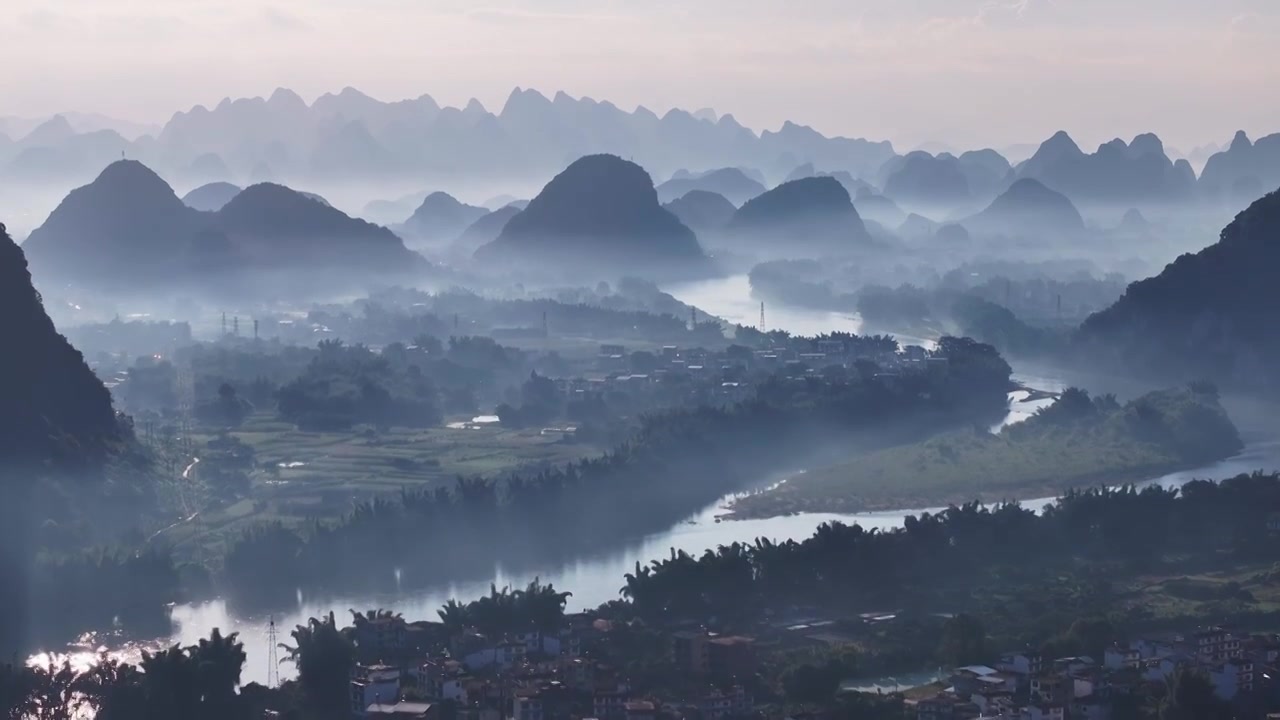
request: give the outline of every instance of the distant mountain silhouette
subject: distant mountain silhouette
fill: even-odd
[[[452,256],[462,259],[470,259],[480,247],[492,242],[498,238],[510,220],[521,212],[521,208],[510,204],[485,214],[475,221],[460,234],[453,243],[450,250]]]
[[[725,227],[737,209],[730,201],[723,196],[713,192],[701,190],[693,190],[681,197],[665,204],[664,207],[673,214],[685,225],[699,234],[717,232]]]
[[[640,166],[612,155],[597,155],[580,158],[550,181],[525,210],[510,219],[497,239],[476,251],[476,259],[506,267],[533,267],[561,272],[582,268],[622,275],[630,271],[688,274],[691,270],[705,271],[706,259],[694,233],[660,205],[649,174]]]
[[[485,208],[463,204],[445,192],[435,192],[428,195],[408,219],[400,227],[401,234],[416,241],[435,243],[454,239],[471,225],[489,212]]]
[[[401,239],[387,229],[347,215],[312,196],[276,184],[262,183],[247,188],[237,195],[216,214],[216,225],[251,267],[308,267],[379,271],[423,269],[425,264],[420,257],[406,249]]]
[[[33,284],[24,253],[10,238],[0,223],[0,305],[5,309],[0,318],[0,331],[6,339],[6,349],[0,356],[0,430],[0,462],[12,470],[25,463],[44,472],[52,469],[91,470],[124,435],[115,417],[109,392],[85,362],[83,356],[54,327]]]
[[[213,288],[220,277],[246,276],[257,271],[331,270],[355,283],[371,277],[370,273],[406,273],[424,270],[427,264],[387,229],[355,219],[307,195],[279,185],[258,184],[241,191],[215,213],[202,212],[185,205],[159,176],[137,161],[112,162],[92,183],[72,191],[42,225],[31,233],[23,247],[37,277],[123,292],[144,292],[151,288],[206,283]]]
[[[1178,202],[1191,198],[1195,190],[1195,178],[1189,164],[1182,162],[1178,167],[1165,153],[1161,141],[1153,134],[1138,135],[1129,145],[1118,139],[1102,144],[1096,153],[1085,154],[1066,133],[1060,131],[1043,143],[1033,156],[1015,169],[1018,178],[1032,178],[1080,203],[1117,204],[1127,205]]]
[[[1202,193],[1209,199],[1230,203],[1251,202],[1261,196],[1266,190],[1280,186],[1280,133],[1268,135],[1252,143],[1244,132],[1239,131],[1227,149],[1210,156],[1205,163],[1199,182]]]
[[[850,172],[842,170],[836,171],[817,171],[812,162],[799,165],[786,177],[785,182],[814,177],[831,177],[839,181],[853,198],[864,192],[875,192],[875,188],[871,184],[853,176]]]
[[[197,210],[208,212],[217,212],[242,190],[239,186],[224,182],[214,182],[197,187],[182,197],[182,202],[187,206]]]
[[[490,198],[482,203],[480,207],[493,211],[503,208],[514,203],[521,202],[521,199],[509,194],[503,194]]]
[[[916,151],[890,161],[882,170],[884,194],[905,207],[932,209],[952,209],[967,204],[972,197],[967,178],[956,157],[946,154],[934,156],[924,152]]]
[[[1131,284],[1117,303],[1087,319],[1076,337],[1082,358],[1144,375],[1190,380],[1203,379],[1275,394],[1280,388],[1280,370],[1274,361],[1280,352],[1280,320],[1274,312],[1280,298],[1280,190],[1259,199],[1242,212],[1222,231],[1219,241],[1197,253],[1182,255],[1157,275]]]
[[[1006,157],[992,149],[963,152],[957,159],[961,171],[964,175],[971,194],[975,199],[984,200],[992,198],[1007,189],[1014,179],[1013,169]]]
[[[966,243],[971,239],[969,231],[962,225],[955,223],[948,223],[939,227],[934,233],[934,238],[942,243],[961,244]]]
[[[923,239],[932,238],[940,227],[938,223],[924,216],[911,212],[898,227],[897,231],[900,236],[910,239]]]
[[[787,182],[749,201],[736,212],[728,224],[728,234],[735,244],[743,244],[745,248],[780,254],[784,251],[798,251],[813,254],[827,254],[851,251],[868,244],[870,237],[845,188],[832,177],[814,177]]]
[[[1021,237],[1056,236],[1082,233],[1085,228],[1083,219],[1078,210],[1066,196],[1048,188],[1037,180],[1020,179],[981,212],[962,221],[962,225],[972,233]]]
[[[744,172],[736,168],[724,168],[682,179],[673,179],[661,184],[657,188],[659,201],[665,203],[681,198],[693,191],[703,191],[718,194],[737,206],[763,193],[766,189],[763,185],[747,176]]]
[[[372,200],[365,205],[361,212],[361,216],[369,221],[388,226],[398,225],[411,216],[429,193],[424,191],[403,196],[393,200]]]
[[[854,196],[854,205],[861,217],[865,220],[872,220],[888,228],[897,227],[907,218],[907,214],[892,200],[871,190],[863,189]]]
[[[804,162],[821,162],[825,169],[849,171],[853,177],[869,176],[894,153],[890,143],[823,135],[806,126],[788,121],[775,131],[756,132],[740,124],[731,114],[673,109],[660,115],[642,106],[628,112],[608,102],[557,92],[552,99],[534,90],[515,89],[499,112],[490,112],[474,99],[462,108],[442,107],[428,96],[393,102],[378,101],[350,87],[307,103],[291,90],[278,89],[268,97],[225,99],[210,107],[198,106],[175,113],[158,132],[137,136],[131,128],[127,138],[106,125],[77,127],[64,117],[53,117],[25,136],[7,132],[13,143],[0,156],[0,179],[70,179],[78,181],[124,153],[187,185],[230,179],[307,185],[317,181],[393,180],[397,183],[467,179],[540,181],[582,155],[605,153],[626,157],[664,177],[680,167],[714,168],[735,167],[763,169],[773,178]],[[692,189],[722,190],[690,187],[663,196],[668,201]],[[726,193],[731,201],[741,202],[748,198]]]

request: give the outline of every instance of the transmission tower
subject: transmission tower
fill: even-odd
[[[760,308],[759,331],[762,332],[766,332],[765,319],[765,307],[764,302],[761,302]]]
[[[279,663],[278,654],[278,641],[276,627],[274,621],[274,616],[270,616],[267,635],[268,649],[267,686],[273,688],[279,686],[279,676],[278,667]]]

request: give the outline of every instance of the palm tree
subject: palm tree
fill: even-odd
[[[308,716],[324,720],[330,718],[344,718],[348,715],[350,674],[355,663],[355,649],[349,638],[336,626],[335,615],[331,612],[323,619],[311,618],[306,625],[299,625],[290,633],[296,644],[279,646],[287,652],[285,660],[294,663],[297,668]]]
[[[241,673],[247,657],[243,645],[238,640],[238,633],[222,636],[219,629],[214,628],[209,639],[202,639],[188,651],[194,666],[204,708],[211,718],[228,717],[236,701],[236,692],[240,684]]]

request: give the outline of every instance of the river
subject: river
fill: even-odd
[[[471,599],[488,592],[490,584],[520,586],[537,577],[573,594],[568,604],[571,610],[587,609],[618,598],[625,574],[676,549],[695,554],[731,542],[751,542],[761,537],[777,540],[808,538],[820,524],[831,521],[856,522],[868,528],[889,529],[902,526],[905,516],[937,511],[942,508],[921,508],[857,514],[814,514],[720,522],[717,517],[734,497],[728,496],[706,506],[665,531],[604,553],[586,548],[576,561],[513,574],[497,564],[488,579],[463,583],[443,582],[431,589],[386,595],[359,594],[344,598],[313,599],[300,596],[296,606],[274,616],[280,642],[289,642],[288,631],[311,617],[335,611],[341,621],[349,621],[348,607],[359,611],[375,608],[393,609],[411,620],[436,618],[436,610],[450,598]],[[175,631],[168,643],[193,644],[216,627],[225,632],[239,632],[248,657],[243,676],[244,682],[266,682],[269,617],[234,615],[223,601],[216,601],[175,606],[172,613]],[[759,303],[751,298],[746,275],[672,287],[668,292],[702,310],[734,322],[755,325],[759,318]],[[1280,440],[1271,432],[1249,440],[1244,451],[1235,457],[1198,468],[1154,478],[1147,481],[1171,488],[1195,478],[1220,478],[1260,469],[1280,469]],[[766,306],[766,324],[798,334],[814,334],[832,330],[857,331],[860,323],[856,317]],[[1016,368],[1015,378],[1030,387],[1056,392],[1066,385],[1063,377],[1048,370]],[[1009,414],[993,430],[1024,419],[1050,401],[1024,401],[1025,393],[1011,393]],[[1024,500],[1024,504],[1038,511],[1050,498]],[[281,677],[288,677],[294,669],[288,663],[280,667]],[[786,473],[770,480],[777,483],[793,473]],[[126,657],[137,653],[138,648],[123,651]],[[910,342],[928,342],[914,337]]]

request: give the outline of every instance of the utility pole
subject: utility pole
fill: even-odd
[[[765,305],[762,300],[760,307],[759,331],[763,333],[766,332],[765,317]]]
[[[227,320],[225,310],[221,315],[221,335],[224,336],[227,334]]]
[[[267,687],[274,688],[279,685],[278,661],[278,645],[277,632],[274,620],[274,616],[270,616],[268,630],[268,652]]]
[[[259,338],[259,320],[255,318],[253,321],[253,337],[256,342]]]
[[[239,326],[238,315],[233,318],[233,334],[237,337],[239,337]]]

